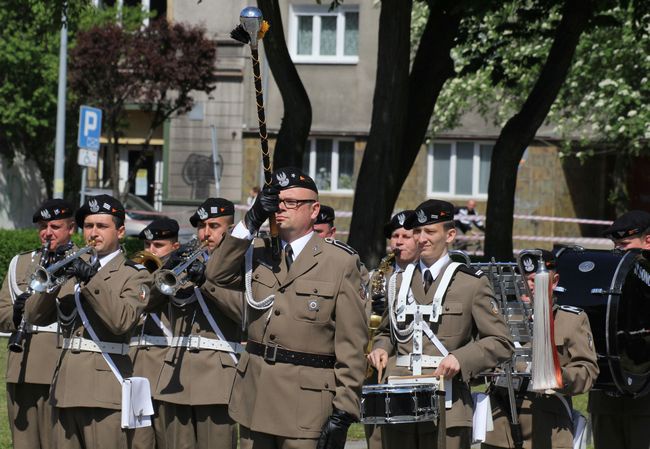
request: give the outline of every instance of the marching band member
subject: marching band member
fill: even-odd
[[[494,425],[494,430],[486,434],[486,440],[481,449],[511,448],[522,447],[526,449],[555,448],[573,449],[574,433],[574,422],[571,401],[571,396],[587,392],[595,381],[599,372],[593,338],[587,314],[577,307],[553,305],[554,323],[554,339],[561,368],[562,386],[554,391],[539,393],[530,390],[529,378],[522,377],[515,394],[523,446],[518,446],[510,426],[510,409],[505,377],[498,377],[496,382],[491,385],[490,393]],[[533,295],[535,288],[535,277],[538,269],[539,257],[530,254],[522,255],[522,264],[528,285]],[[554,255],[549,251],[541,250],[543,263],[548,271],[552,289],[558,285],[559,279]]]
[[[241,340],[240,326],[242,298],[240,293],[215,288],[209,292],[204,284],[205,260],[220,242],[227,229],[233,223],[234,203],[222,198],[207,198],[190,218],[190,222],[197,230],[198,242],[205,246],[188,250],[182,248],[171,254],[163,269],[172,269],[185,261],[191,254],[199,256],[186,270],[188,282],[171,295],[164,295],[160,290],[161,285],[157,279],[152,301],[163,305],[161,316],[172,326],[168,331],[171,343],[166,353],[154,390],[154,399],[159,401],[159,417],[164,434],[161,438],[167,448],[222,449],[232,449],[236,447],[236,432],[235,423],[228,415],[228,402],[230,398]],[[224,312],[217,307],[216,297],[234,307]]]
[[[82,228],[85,240],[93,245],[98,257],[97,263],[92,265],[86,261],[86,257],[78,257],[62,269],[65,273],[54,273],[55,278],[64,275],[65,283],[42,293],[35,293],[25,305],[27,321],[39,325],[47,325],[59,319],[63,337],[63,349],[52,384],[50,400],[54,408],[54,430],[57,449],[69,449],[116,447],[127,447],[133,431],[121,429],[122,378],[132,375],[132,365],[128,352],[130,335],[149,299],[151,276],[145,268],[127,260],[120,250],[119,240],[124,236],[125,209],[117,199],[107,195],[88,197],[75,216],[77,224]]]
[[[274,171],[272,188],[263,189],[244,218],[216,249],[207,266],[207,290],[221,286],[244,290],[248,307],[248,342],[239,362],[229,409],[230,414],[240,425],[240,445],[241,449],[262,448],[343,449],[349,425],[359,417],[359,396],[366,368],[363,353],[367,340],[367,323],[365,317],[365,290],[361,285],[359,259],[355,251],[339,241],[319,238],[312,230],[319,211],[318,191],[314,181],[299,169],[285,168]],[[274,212],[276,217],[283,249],[279,257],[275,258],[267,240],[253,238],[261,226]]]
[[[336,228],[334,224],[335,216],[335,212],[333,208],[329,206],[321,204],[319,212],[314,224],[313,229],[318,236],[322,238],[335,238]]]
[[[405,210],[393,216],[389,222],[384,225],[384,235],[389,241],[389,255],[381,261],[379,267],[370,273],[370,282],[371,306],[372,314],[382,316],[386,307],[386,293],[388,289],[388,281],[394,272],[404,270],[407,265],[415,261],[419,255],[419,250],[417,242],[413,236],[413,230],[408,230],[403,227],[406,220],[413,212],[412,210]],[[367,423],[364,427],[368,449],[381,449],[382,445],[381,434],[381,426]],[[377,378],[377,371],[373,369],[371,376],[367,378],[365,384],[376,384],[381,381]]]
[[[31,275],[42,261],[47,266],[56,256],[58,250],[71,247],[70,239],[75,230],[72,205],[63,199],[48,199],[34,212],[33,221],[38,227],[38,233],[42,248],[17,255],[12,259],[0,293],[0,330],[4,332],[16,332],[21,326],[26,333],[24,342],[18,342],[23,348],[22,352],[8,351],[6,382],[9,422],[12,435],[13,447],[17,449],[50,448],[54,447],[51,419],[52,409],[49,403],[49,390],[60,352],[57,347],[57,325],[37,326],[23,322],[23,314],[26,299],[31,295],[28,289]]]
[[[595,449],[646,449],[650,447],[650,401],[648,396],[634,398],[612,392],[594,390],[589,393],[589,410],[591,415],[594,445]],[[603,235],[613,241],[616,248],[625,251],[632,249],[650,250],[650,213],[639,210],[632,210],[618,217],[610,227],[604,231]]]
[[[421,366],[423,374],[443,375],[452,381],[452,408],[447,412],[446,449],[467,448],[471,446],[472,404],[469,380],[484,370],[491,369],[511,356],[513,348],[505,321],[499,310],[489,281],[482,273],[460,264],[452,264],[447,252],[447,246],[454,241],[456,233],[453,220],[453,205],[445,201],[429,200],[419,205],[403,226],[407,229],[413,229],[420,248],[420,259],[404,271],[396,274],[395,292],[401,293],[388,298],[389,304],[374,342],[375,349],[368,356],[373,366],[386,368],[386,375],[413,375],[413,355],[421,350]],[[434,422],[416,423],[392,424],[381,430],[384,448],[437,448],[437,428]],[[430,306],[437,319],[424,316],[422,345],[416,348],[406,328],[395,319],[395,302],[399,302],[399,309],[414,303],[424,306]],[[408,293],[403,296],[400,290],[402,282],[408,282]],[[389,361],[389,354],[394,352],[397,356]]]
[[[172,334],[167,316],[155,311],[167,306],[167,302],[154,289],[142,320],[136,328],[130,344],[131,348],[130,355],[133,361],[133,367],[134,375],[148,378],[150,386],[155,387],[166,356]],[[170,254],[180,246],[178,239],[179,226],[176,220],[164,217],[155,219],[141,231],[138,237],[144,244],[144,251],[135,256],[142,261],[143,265],[147,266],[147,258],[152,267],[147,267],[152,273],[168,260]],[[132,445],[133,449],[144,449],[163,448],[165,431],[159,415],[159,402],[153,399],[154,415],[151,426],[135,429]]]

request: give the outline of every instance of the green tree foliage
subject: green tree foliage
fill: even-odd
[[[125,197],[139,167],[144,160],[154,131],[175,113],[185,113],[191,109],[194,102],[192,92],[204,92],[208,95],[216,86],[216,42],[208,38],[203,28],[179,23],[170,24],[164,19],[158,19],[146,27],[137,26],[133,29],[118,24],[111,20],[105,23],[100,16],[96,21],[89,21],[90,27],[78,33],[75,46],[70,53],[70,85],[79,102],[95,105],[103,110],[103,130],[109,138],[108,156],[111,185],[116,196],[120,194]],[[118,192],[119,137],[123,135],[128,125],[126,118],[127,106],[132,104],[149,113],[148,130],[139,157],[132,166],[123,192]]]
[[[56,118],[57,91],[61,18],[65,16],[70,34],[74,34],[81,15],[85,8],[85,2],[72,2],[64,15],[60,3],[43,0],[16,1],[10,0],[0,0],[0,153],[11,163],[17,153],[36,162],[49,190],[53,169],[53,154]]]

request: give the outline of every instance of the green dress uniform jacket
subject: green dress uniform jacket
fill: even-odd
[[[252,262],[251,290],[254,300],[258,301],[275,294],[274,304],[262,311],[248,306],[248,341],[305,353],[335,356],[336,362],[333,369],[266,361],[263,357],[244,352],[238,365],[229,411],[232,418],[252,431],[291,438],[317,439],[323,425],[335,408],[359,418],[359,398],[366,368],[364,352],[367,342],[367,322],[365,312],[365,288],[361,284],[359,259],[352,249],[336,241],[322,239],[314,234],[288,270],[284,258],[275,262],[265,240],[255,238]],[[243,289],[242,267],[245,254],[252,242],[227,235],[208,261],[206,291],[216,295],[216,286]]]
[[[566,407],[558,395],[564,396],[567,404],[571,404],[570,396],[585,393],[590,389],[599,372],[592,334],[587,314],[576,308],[564,308],[555,306],[554,337],[562,372],[563,388],[557,390],[557,395],[540,394],[532,392],[519,392],[521,406],[518,412],[525,449],[555,448],[568,449],[573,448],[573,423]],[[509,421],[507,393],[506,388],[497,388],[491,395],[491,402],[493,413],[494,431],[487,433],[485,443],[491,447],[514,448]]]
[[[128,345],[132,331],[148,302],[151,276],[146,269],[137,267],[120,253],[111,260],[94,275],[87,284],[80,285],[80,301],[85,313],[100,341]],[[52,384],[51,401],[52,405],[59,408],[76,407],[91,407],[117,410],[121,409],[121,387],[101,353],[64,349]],[[57,320],[57,295],[64,338],[76,337],[91,338],[76,311],[74,291],[76,280],[70,279],[52,293],[35,294],[26,303],[26,316],[29,321],[39,325],[47,325]],[[132,363],[126,350],[124,355],[114,354],[110,355],[123,377],[132,376]]]
[[[57,337],[56,332],[27,332],[24,344],[25,350],[21,353],[8,351],[6,379],[7,383],[26,383],[50,385],[53,377],[60,353],[57,347]],[[16,256],[17,260],[14,276],[17,286],[20,290],[16,296],[27,290],[31,280],[31,276],[39,265],[41,257],[41,249],[23,253]],[[12,332],[16,330],[13,321],[13,300],[11,294],[10,273],[7,272],[0,293],[0,330],[4,332]]]
[[[447,350],[456,357],[460,365],[460,372],[452,380],[452,408],[447,411],[446,418],[447,427],[472,427],[473,405],[469,383],[470,379],[506,360],[512,355],[513,347],[506,323],[498,308],[492,288],[486,276],[477,274],[471,274],[471,270],[459,269],[454,274],[442,301],[442,312],[437,323],[430,323],[430,328]],[[412,352],[412,340],[402,343],[392,340],[387,308],[374,343],[374,348],[384,348],[389,354],[406,355]],[[441,281],[446,265],[442,269],[426,295],[424,292],[423,277],[418,265],[414,271],[411,283],[411,291],[418,304],[427,305],[432,304],[434,294]],[[408,367],[396,367],[396,358],[390,358],[386,370],[386,376],[398,376],[413,375]],[[424,335],[422,355],[441,356],[440,350]],[[400,289],[403,272],[396,274],[396,293]],[[432,374],[436,368],[422,368],[422,374]],[[435,426],[431,425],[431,432],[435,431]]]

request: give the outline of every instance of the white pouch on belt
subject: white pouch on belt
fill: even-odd
[[[121,427],[131,429],[151,426],[151,417],[154,413],[151,397],[150,386],[148,379],[143,377],[131,377],[129,378],[124,378],[122,384],[122,390]]]

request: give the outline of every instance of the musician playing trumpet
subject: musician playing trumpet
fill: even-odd
[[[451,409],[446,412],[447,429],[439,429],[434,421],[387,425],[382,430],[383,448],[438,448],[438,432],[445,432],[446,449],[470,448],[471,444],[472,404],[469,380],[484,370],[494,368],[497,364],[510,358],[513,348],[505,321],[499,310],[487,277],[482,273],[464,265],[452,263],[447,253],[447,246],[454,241],[456,233],[453,220],[454,210],[452,204],[438,200],[428,200],[418,206],[404,224],[405,229],[412,229],[420,250],[419,260],[407,266],[404,272],[397,273],[389,280],[388,305],[374,343],[374,349],[368,356],[373,366],[385,368],[387,376],[404,376],[422,374],[431,374],[451,379]],[[390,353],[395,353],[397,357],[389,359]],[[402,283],[409,286],[401,290]]]
[[[561,382],[557,389],[539,392],[533,391],[529,378],[518,379],[515,390],[516,403],[521,431],[523,446],[519,446],[513,437],[517,432],[512,433],[510,422],[511,415],[504,376],[495,378],[490,388],[490,395],[494,425],[494,431],[487,433],[482,449],[511,448],[522,447],[526,449],[555,448],[574,448],[574,429],[584,430],[584,425],[578,426],[580,418],[571,408],[571,396],[584,393],[590,390],[599,373],[592,333],[587,315],[582,309],[572,306],[560,306],[553,304],[552,309],[554,320],[554,340],[561,372]],[[542,258],[532,254],[521,255],[521,264],[531,293],[535,299],[535,281],[540,263],[544,263],[544,270],[548,272],[549,284],[547,288],[551,291],[558,285],[559,276],[555,269],[555,256],[550,251],[538,250]],[[533,333],[533,339],[536,343],[542,336]]]
[[[64,266],[52,274],[51,287],[33,295],[26,303],[25,310],[27,321],[39,325],[47,325],[58,321],[61,327],[63,352],[60,357],[51,387],[50,401],[54,409],[53,415],[56,447],[60,449],[74,449],[104,447],[127,447],[132,430],[121,429],[122,378],[132,375],[132,363],[128,356],[129,341],[132,330],[149,300],[150,274],[145,269],[128,260],[121,252],[119,241],[124,235],[125,209],[118,200],[108,195],[101,195],[88,198],[75,215],[77,225],[82,228],[85,241],[91,244],[88,253],[96,253],[96,258],[86,254],[68,260]]]
[[[168,298],[160,296],[155,289],[140,322],[136,328],[130,344],[130,356],[133,362],[134,375],[145,377],[149,380],[151,386],[155,387],[166,356],[172,334],[167,314],[157,312],[167,306]],[[132,260],[145,266],[152,273],[156,272],[168,260],[171,253],[181,247],[178,238],[179,226],[177,220],[162,217],[154,220],[141,231],[138,237],[144,244],[144,250],[136,254]],[[135,429],[133,441],[133,449],[160,447],[165,447],[163,439],[164,429],[158,412],[160,403],[154,399],[153,406],[155,411],[152,422],[152,426]]]
[[[154,427],[163,430],[155,435],[159,447],[176,448],[180,447],[230,449],[236,445],[236,430],[234,421],[228,416],[228,405],[235,374],[235,369],[241,347],[241,315],[242,297],[240,293],[214,287],[210,292],[203,286],[205,265],[211,252],[220,242],[227,229],[233,223],[234,203],[222,198],[207,198],[190,218],[191,225],[197,229],[197,238],[171,253],[163,267],[155,277],[155,288],[151,298],[162,321],[170,325],[164,332],[168,345],[153,387],[153,397],[159,404],[158,417],[154,419]],[[215,297],[227,298],[227,303],[234,304],[233,309],[224,311],[217,308]]]
[[[13,447],[17,449],[39,448],[48,449],[53,447],[51,417],[52,410],[49,401],[50,386],[60,352],[57,348],[56,325],[38,327],[24,321],[24,310],[25,302],[30,295],[29,285],[31,276],[39,265],[48,265],[63,249],[71,247],[70,239],[75,230],[73,215],[74,209],[70,203],[61,199],[48,199],[37,208],[33,216],[33,221],[38,227],[38,232],[41,248],[16,255],[10,263],[0,293],[0,330],[4,332],[16,332],[20,327],[25,336],[18,344],[23,348],[22,352],[8,351],[6,381],[9,422],[12,435]]]

